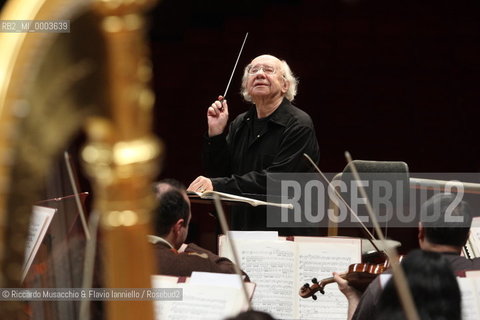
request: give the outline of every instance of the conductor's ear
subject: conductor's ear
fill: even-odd
[[[283,77],[282,75],[282,92],[285,93],[287,92],[290,85],[289,80],[288,82],[284,75]]]

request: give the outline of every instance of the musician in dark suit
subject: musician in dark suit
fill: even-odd
[[[472,215],[470,207],[464,200],[455,205],[455,201],[456,195],[448,193],[440,193],[435,195],[424,203],[421,210],[421,220],[418,233],[419,245],[422,250],[437,252],[441,254],[448,260],[455,272],[467,270],[480,270],[480,258],[468,259],[461,256],[462,248],[466,244],[472,222]],[[362,295],[352,287],[348,286],[348,282],[341,278],[336,273],[334,277],[339,286],[340,290],[344,293],[349,303],[349,319],[375,319],[377,311],[376,307],[379,301],[382,290],[379,277],[376,278]]]
[[[404,271],[406,283],[410,290],[414,304],[420,319],[438,319],[461,320],[461,295],[458,282],[448,260],[445,256],[437,252],[421,250],[412,250],[402,261],[401,265]],[[386,283],[384,288],[381,294],[377,308],[376,320],[403,320],[407,319],[405,310],[402,305],[400,295],[397,290],[394,279],[390,278]]]
[[[170,181],[165,181],[157,184],[155,189],[157,193],[157,204],[153,212],[155,229],[156,235],[150,235],[149,240],[154,247],[155,255],[157,262],[157,274],[177,276],[190,276],[193,271],[198,271],[224,273],[235,273],[234,264],[228,259],[217,255],[192,243],[184,245],[188,232],[189,225],[191,218],[190,204],[184,188],[183,189],[179,183]]]
[[[261,55],[250,62],[245,69],[242,84],[242,94],[245,100],[254,104],[249,110],[241,114],[231,122],[227,135],[226,129],[229,117],[227,101],[220,97],[207,110],[208,132],[204,142],[204,161],[208,178],[201,175],[191,183],[188,189],[197,192],[201,192],[213,190],[240,195],[245,194],[267,195],[267,174],[282,172],[312,172],[312,167],[304,157],[304,153],[309,155],[317,163],[319,159],[319,148],[312,120],[309,115],[292,104],[297,91],[297,81],[287,63],[271,55]],[[265,208],[243,208],[235,207],[232,213],[232,230],[267,230]]]

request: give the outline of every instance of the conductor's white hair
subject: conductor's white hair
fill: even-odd
[[[298,79],[294,75],[289,66],[285,60],[280,60],[282,67],[282,75],[289,84],[287,91],[285,94],[285,98],[290,101],[293,101],[297,93]],[[246,85],[248,78],[248,69],[250,66],[250,64],[245,67],[243,76],[242,78],[241,93],[244,99],[249,102],[252,102],[252,97],[248,93],[248,89],[247,91]]]

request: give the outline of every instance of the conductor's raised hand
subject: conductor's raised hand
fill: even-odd
[[[216,101],[209,107],[207,111],[208,129],[208,133],[209,137],[215,136],[223,133],[227,124],[228,120],[228,106],[227,101],[222,97],[224,96],[219,96],[217,101]]]

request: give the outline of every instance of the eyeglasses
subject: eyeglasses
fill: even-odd
[[[276,69],[274,67],[266,65],[256,65],[254,66],[250,66],[248,69],[248,74],[250,75],[254,75],[260,72],[261,69],[266,75],[272,75],[276,73]]]

